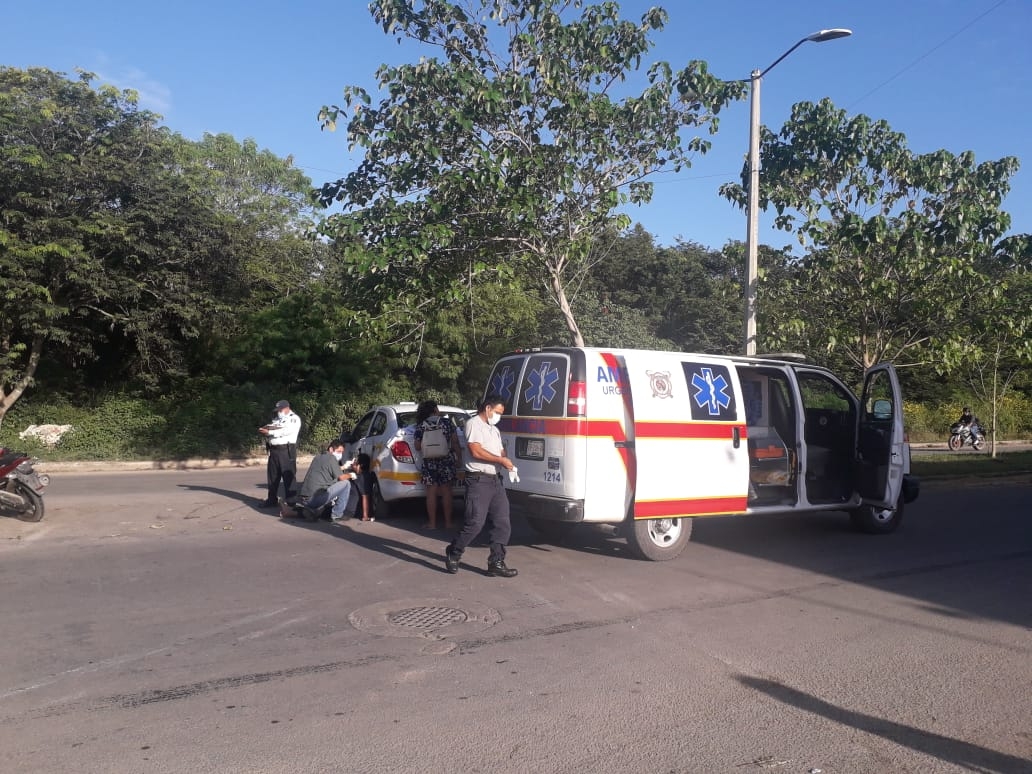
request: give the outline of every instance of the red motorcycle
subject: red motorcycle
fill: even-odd
[[[38,473],[32,464],[37,461],[21,452],[16,452],[0,447],[0,513],[13,516],[23,521],[38,522],[44,517],[44,506],[42,495],[50,480],[46,474]]]

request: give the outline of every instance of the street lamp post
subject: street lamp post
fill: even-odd
[[[758,222],[760,159],[760,87],[762,77],[805,42],[822,42],[852,35],[852,30],[837,28],[818,31],[801,39],[763,70],[752,70],[750,78],[751,87],[750,100],[750,138],[746,249],[747,255],[747,273],[745,291],[745,324],[744,328],[745,354],[750,357],[756,355],[756,321],[758,274]]]

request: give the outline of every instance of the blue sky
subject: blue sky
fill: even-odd
[[[979,161],[1014,155],[1024,162],[1003,208],[1012,215],[1012,233],[1032,232],[1032,47],[1027,41],[1032,24],[1032,4],[1026,0],[794,0],[780,3],[738,0],[710,2],[622,0],[623,16],[637,19],[648,6],[661,5],[671,14],[668,26],[656,36],[653,57],[678,65],[692,59],[706,59],[713,73],[724,78],[747,78],[752,68],[763,69],[799,39],[822,28],[852,28],[852,37],[802,46],[764,78],[762,90],[762,123],[780,128],[795,102],[829,97],[841,108],[887,121],[917,152],[973,150]],[[142,105],[163,115],[167,126],[195,140],[205,132],[227,132],[293,159],[317,185],[345,175],[358,161],[348,150],[345,134],[321,132],[316,117],[321,105],[340,102],[345,84],[373,87],[378,64],[416,59],[417,50],[387,37],[371,20],[365,0],[298,0],[291,2],[219,0],[160,3],[52,0],[44,3],[10,3],[4,13],[4,43],[0,64],[17,67],[42,66],[71,74],[78,67],[97,73],[101,81],[140,91]],[[745,215],[716,194],[721,183],[738,178],[748,143],[748,103],[742,101],[723,113],[712,151],[681,174],[658,176],[652,204],[627,211],[664,245],[681,238],[714,247],[745,238]],[[773,217],[762,214],[759,240],[777,247],[790,243],[791,236],[772,229]]]

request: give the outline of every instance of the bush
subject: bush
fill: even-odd
[[[417,391],[409,382],[392,377],[365,380],[361,387],[344,393],[333,390],[289,393],[278,387],[262,384],[227,385],[215,377],[180,381],[164,395],[151,399],[119,392],[89,396],[33,393],[17,402],[0,425],[0,444],[53,460],[105,460],[206,458],[264,454],[262,438],[255,430],[271,418],[275,401],[286,397],[303,420],[299,446],[303,452],[317,452],[344,429],[349,429],[374,405],[431,398],[443,403],[466,405],[453,389]],[[988,426],[992,418],[990,408],[962,398],[938,403],[904,402],[905,423],[912,442],[945,441],[965,401]],[[1032,439],[1032,398],[1013,391],[1000,405],[997,420],[997,440]],[[73,428],[54,449],[47,449],[34,440],[20,440],[17,434],[31,424],[71,424]]]

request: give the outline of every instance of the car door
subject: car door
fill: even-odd
[[[355,457],[358,453],[369,450],[363,447],[363,443],[368,435],[376,412],[374,409],[362,417],[351,432],[343,436],[346,443],[345,456],[350,459]]]
[[[891,364],[881,364],[866,371],[858,418],[856,464],[857,468],[857,490],[864,503],[881,508],[896,508],[902,487],[905,462],[903,407],[898,377]]]

